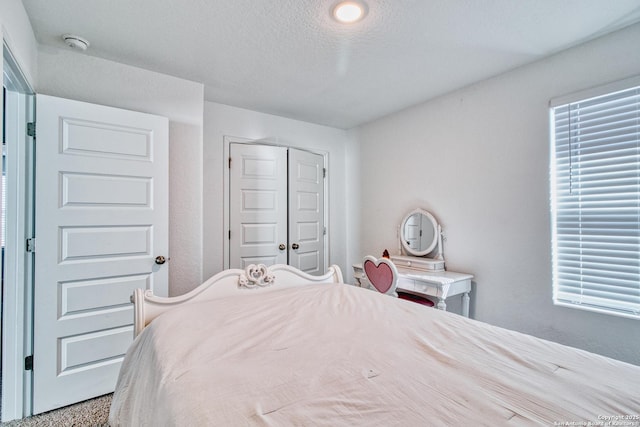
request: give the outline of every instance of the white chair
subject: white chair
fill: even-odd
[[[396,289],[398,274],[396,267],[389,259],[385,258],[376,259],[374,256],[367,256],[364,258],[363,267],[364,273],[367,279],[376,290],[381,293],[397,297]]]

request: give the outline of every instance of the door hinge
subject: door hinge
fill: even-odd
[[[36,137],[36,123],[34,122],[28,122],[27,125],[27,135],[31,137]]]
[[[326,235],[327,233],[327,228],[325,227],[323,227],[323,235]]]
[[[327,173],[327,169],[325,168],[323,168],[323,178],[326,178]]]
[[[28,238],[26,241],[26,251],[28,252],[32,252],[32,253],[36,251],[36,239],[34,238]]]
[[[28,355],[30,356],[25,357],[24,362],[24,369],[30,371],[34,370],[33,369],[33,355]]]
[[[228,166],[229,170],[231,167],[232,159],[230,156],[228,159]]]
[[[231,240],[231,230],[229,230],[228,233],[228,239]]]

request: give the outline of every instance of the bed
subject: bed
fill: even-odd
[[[219,273],[188,294],[173,298],[160,298],[138,289],[134,295],[136,338],[126,354],[115,391],[109,419],[111,426],[178,425],[190,426],[297,425],[357,426],[488,425],[604,425],[611,420],[640,426],[640,367],[579,350],[342,283],[341,269],[333,265],[325,276],[309,276],[289,266],[251,266],[244,270],[229,270]]]

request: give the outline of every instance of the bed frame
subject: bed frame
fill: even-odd
[[[155,296],[152,290],[136,289],[130,300],[134,305],[134,338],[138,335],[151,321],[164,312],[177,306],[227,296],[235,295],[241,292],[262,292],[271,290],[273,284],[278,289],[303,285],[325,283],[343,283],[343,277],[340,269],[336,264],[329,267],[328,272],[321,276],[312,276],[288,265],[280,264],[267,267],[262,264],[250,264],[245,270],[237,269],[229,269],[216,274],[188,293],[174,297],[163,297]]]

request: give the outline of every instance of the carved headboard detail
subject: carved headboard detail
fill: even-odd
[[[273,284],[276,276],[263,264],[251,264],[246,267],[245,273],[239,275],[238,284],[238,288],[246,288],[250,289],[269,286]]]

